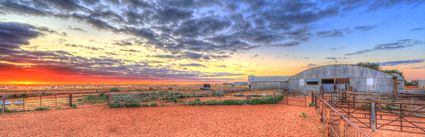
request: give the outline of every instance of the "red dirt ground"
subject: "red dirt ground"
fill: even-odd
[[[291,106],[280,104],[272,105],[253,105],[231,106],[183,106],[167,107],[145,108],[125,108],[113,109],[100,106],[84,108],[60,110],[55,110],[40,112],[28,112],[0,115],[0,136],[14,137],[31,136],[38,136],[42,137],[49,136],[147,136],[235,136],[293,136],[295,137],[324,136],[324,129],[314,108]],[[307,118],[300,117],[301,112],[307,113]]]

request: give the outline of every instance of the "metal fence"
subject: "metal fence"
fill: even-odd
[[[401,102],[394,99],[389,101],[377,100],[373,98],[366,97],[363,95],[358,96],[357,94],[347,93],[337,94],[333,94],[323,95],[329,103],[332,106],[342,113],[355,124],[362,128],[369,128],[373,131],[378,130],[385,130],[405,132],[414,133],[425,134],[425,104],[421,103],[413,103]]]
[[[76,107],[77,105],[81,105],[92,104],[84,99],[90,96],[94,97],[98,97],[101,93],[70,93],[68,94],[57,94],[41,95],[43,94],[37,95],[33,95],[29,96],[25,94],[15,95],[17,94],[7,95],[2,95],[0,98],[0,112],[4,113],[7,112],[18,112],[35,110],[42,109],[59,109]],[[106,103],[106,99],[102,101]]]
[[[328,136],[333,137],[370,137],[370,135],[366,132],[356,125],[340,112],[335,108],[328,103],[323,98],[319,96],[313,95],[313,99],[312,99],[315,103],[316,110],[320,113],[321,119],[321,121],[325,124],[327,137]]]
[[[307,95],[299,92],[293,92],[285,91],[283,92],[284,98],[284,103],[288,105],[292,105],[297,106],[307,107],[308,104],[307,99]]]

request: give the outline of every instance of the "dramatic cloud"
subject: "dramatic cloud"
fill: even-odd
[[[13,50],[18,50],[18,49],[20,45],[25,45],[29,44],[30,39],[38,37],[40,34],[40,32],[36,30],[33,26],[26,24],[17,23],[13,22],[0,22],[0,52],[1,54],[5,54],[9,53]]]
[[[311,68],[316,67],[319,65],[313,64],[307,64],[307,68]]]
[[[148,48],[159,52],[155,54],[148,54],[147,57],[161,60],[172,61],[186,60],[202,62],[180,65],[171,63],[156,67],[150,59],[141,59],[137,61],[112,58],[118,54],[113,51],[108,51],[109,47],[97,47],[87,44],[75,44],[70,41],[61,40],[61,45],[77,49],[81,48],[93,52],[105,51],[106,55],[98,57],[87,57],[77,56],[70,51],[29,51],[21,49],[22,45],[29,44],[29,40],[48,33],[67,37],[68,34],[47,27],[9,22],[0,22],[0,60],[11,62],[30,62],[40,66],[71,70],[83,74],[98,74],[117,77],[153,79],[206,79],[210,77],[240,76],[245,74],[222,72],[208,73],[197,71],[186,71],[171,69],[181,67],[204,67],[201,63],[205,61],[218,61],[229,58],[234,54],[261,47],[271,46],[288,47],[300,45],[315,36],[320,37],[341,37],[345,34],[343,30],[334,30],[316,31],[315,24],[324,19],[337,16],[347,11],[356,9],[372,11],[395,6],[413,6],[424,3],[420,1],[374,1],[364,0],[316,1],[244,1],[240,0],[232,1],[219,0],[215,1],[188,0],[180,1],[152,0],[16,0],[10,1],[0,0],[0,13],[17,15],[55,18],[66,21],[71,20],[86,24],[92,28],[129,37],[121,37],[110,43],[116,51],[120,51],[130,54],[139,52],[138,48]],[[361,54],[378,50],[395,49],[418,45],[423,42],[408,39],[398,41],[394,43],[381,44],[371,49],[345,54],[350,55]],[[357,26],[353,29],[361,31],[367,31],[377,27],[373,25]],[[84,32],[90,31],[90,29],[67,26],[68,30]]]
[[[173,53],[190,52],[200,54],[211,53],[228,55],[232,53],[263,46],[296,46],[309,39],[311,35],[311,25],[324,18],[338,15],[341,11],[365,6],[372,10],[394,6],[398,4],[407,5],[415,5],[421,3],[416,1],[392,2],[369,1],[363,0],[357,1],[345,0],[334,2],[330,1],[323,3],[308,1],[238,1],[211,1],[211,2],[192,0],[182,2],[164,1],[134,1],[130,0],[108,1],[98,0],[100,1],[56,0],[34,1],[19,0],[1,2],[2,11],[42,16],[54,16],[59,18],[72,19],[83,21],[98,29],[109,30],[113,32],[129,34],[145,40],[157,48]],[[316,32],[319,37],[340,37],[344,34],[337,30]],[[355,28],[364,31],[372,29],[377,26],[360,26]],[[84,31],[78,28],[68,27],[73,30]],[[117,43],[117,45],[130,45],[127,43]],[[190,56],[189,59],[198,59]]]
[[[418,28],[414,28],[410,29],[411,33],[413,31],[420,31],[425,30],[425,28],[416,27]]]
[[[188,67],[204,67],[206,66],[198,63],[191,63],[189,64],[182,64],[179,66]]]
[[[320,31],[315,34],[319,37],[343,37],[344,35],[344,33],[342,31],[338,30],[331,30],[327,31]]]
[[[376,64],[379,64],[381,66],[397,66],[403,64],[416,64],[425,62],[425,59],[418,59],[414,60],[400,60],[396,61],[380,62]]]
[[[370,49],[362,50],[350,53],[344,54],[347,56],[362,54],[372,52],[374,51],[385,50],[399,49],[409,47],[420,45],[422,45],[425,43],[422,41],[415,40],[409,39],[401,39],[403,40],[399,40],[396,42],[380,44],[376,45],[374,48]]]
[[[77,31],[86,32],[86,31],[80,28],[69,26],[68,25],[68,29]]]
[[[377,28],[375,27],[379,27],[376,25],[364,25],[362,26],[358,26],[354,28],[356,30],[363,31],[367,31]]]

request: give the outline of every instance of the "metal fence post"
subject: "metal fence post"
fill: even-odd
[[[371,125],[370,125],[373,133],[374,132],[376,131],[376,106],[374,101],[372,101],[371,104],[371,117],[370,119]]]

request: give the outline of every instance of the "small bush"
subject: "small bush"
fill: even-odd
[[[242,100],[224,100],[222,101],[223,103],[221,104],[226,105],[241,105],[246,103]]]
[[[72,104],[71,107],[72,108],[74,109],[78,107],[77,106],[76,104]]]
[[[149,106],[152,107],[157,107],[158,105],[154,102],[155,103],[150,103]]]
[[[34,111],[41,111],[50,110],[50,108],[46,107],[38,107],[34,109],[36,110]]]
[[[316,106],[315,102],[310,102],[309,105],[310,107],[315,106]]]
[[[187,102],[187,105],[194,106],[200,106],[204,104],[203,102],[199,101],[191,101]]]
[[[200,101],[200,99],[201,98],[197,97],[196,96],[195,101]]]
[[[121,91],[117,88],[112,88],[111,87],[110,92],[119,92]]]
[[[234,96],[238,96],[239,97],[244,96],[244,94],[240,93],[235,93]]]
[[[300,117],[307,118],[307,114],[305,112],[301,112],[300,115]]]
[[[383,108],[386,110],[390,111],[398,109],[399,107],[394,105],[388,104]]]
[[[361,109],[366,110],[370,110],[371,109],[371,105],[369,104],[362,104],[360,107]]]
[[[213,91],[212,94],[212,96],[224,96],[224,93],[222,92],[217,91]]]
[[[128,100],[130,101],[127,101],[124,103],[124,107],[141,107],[141,105],[139,101],[133,100]]]

